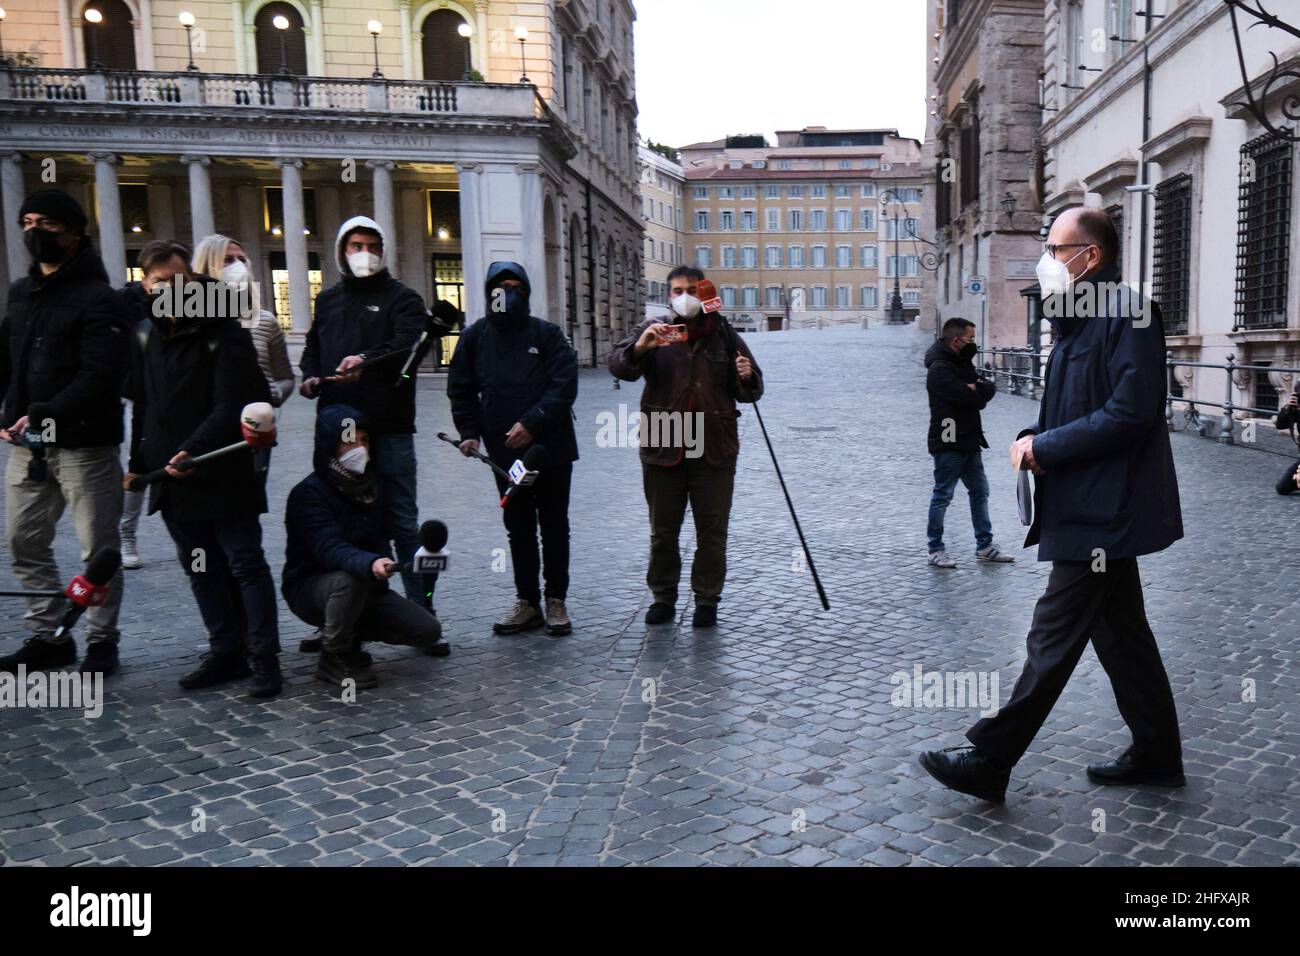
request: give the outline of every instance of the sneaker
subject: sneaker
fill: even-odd
[[[645,623],[648,625],[656,625],[668,623],[672,620],[675,614],[674,605],[661,602],[654,602],[648,610],[645,616]]]
[[[945,552],[942,551],[938,552],[933,552],[929,554],[928,562],[930,566],[938,568],[952,569],[957,567],[957,563]]]
[[[341,687],[350,679],[356,689],[371,689],[377,687],[379,683],[371,668],[368,656],[357,652],[345,654],[334,654],[326,652],[321,654],[315,674],[317,680]]]
[[[571,622],[563,599],[555,598],[547,598],[545,612],[546,629],[547,633],[553,636],[562,636],[571,634],[572,630]]]
[[[717,609],[716,605],[696,605],[692,620],[692,626],[696,628],[704,628],[716,626],[717,618]]]
[[[979,561],[998,563],[1010,563],[1015,561],[1015,557],[1001,551],[995,545],[991,545],[983,549],[976,550],[976,556]]]
[[[1005,803],[1005,794],[1011,770],[994,764],[975,747],[968,746],[921,753],[919,760],[921,766],[933,777],[947,788],[999,805]]]
[[[77,652],[75,639],[69,638],[55,642],[38,636],[29,638],[14,653],[0,657],[0,672],[16,673],[19,665],[25,665],[28,670],[43,670],[66,666],[76,662]]]
[[[124,536],[121,539],[121,568],[130,570],[142,568],[142,562],[138,553],[136,538]]]
[[[118,670],[119,660],[117,645],[111,642],[95,642],[89,644],[79,669],[81,673],[99,673],[105,676],[109,676]]]
[[[239,653],[218,654],[211,652],[203,656],[197,669],[183,676],[178,683],[183,689],[192,690],[205,688],[248,677],[252,672],[243,654]]]
[[[501,635],[513,634],[535,629],[544,626],[546,622],[541,610],[537,605],[523,600],[518,600],[512,609],[500,620],[493,625],[494,632]]]
[[[250,696],[257,699],[272,698],[278,696],[282,689],[283,682],[277,656],[269,655],[252,657],[252,680],[250,686]]]

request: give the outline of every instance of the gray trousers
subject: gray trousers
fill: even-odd
[[[321,629],[322,650],[329,653],[349,653],[366,641],[376,641],[389,644],[422,647],[430,646],[441,639],[441,623],[429,610],[390,589],[377,593],[372,590],[370,582],[344,571],[332,571],[313,576],[285,592],[286,601],[295,615],[305,622]]]
[[[673,605],[677,598],[681,568],[679,537],[688,501],[693,514],[696,533],[696,548],[692,565],[691,582],[697,606],[717,606],[722,593],[726,574],[726,549],[735,475],[735,463],[722,467],[711,467],[701,459],[685,459],[677,465],[665,467],[643,463],[643,486],[649,510],[651,537],[647,584],[656,602]]]
[[[11,447],[5,473],[6,509],[6,541],[11,554],[15,576],[26,590],[63,590],[68,583],[56,564],[52,547],[57,525],[66,507],[81,547],[82,566],[100,548],[120,549],[119,525],[123,504],[122,473],[118,445],[76,449],[52,448],[45,450],[48,478],[41,482],[26,480],[32,453],[23,447]],[[116,626],[122,598],[122,574],[120,570],[110,583],[108,598],[102,607],[88,609],[85,614],[87,641],[116,643],[121,635]],[[64,598],[30,598],[24,624],[35,636],[48,639],[54,632],[69,602]]]

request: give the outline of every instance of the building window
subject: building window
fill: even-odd
[[[849,286],[836,286],[835,291],[835,308],[840,309],[849,309],[851,302]]]
[[[980,133],[978,116],[974,113],[976,105],[972,104],[972,114],[968,123],[961,131],[960,140],[961,154],[960,158],[961,196],[961,203],[963,207],[978,200],[980,184]]]
[[[815,209],[810,211],[810,227],[813,232],[825,232],[827,229],[827,211],[824,209]]]
[[[852,264],[851,245],[836,245],[835,260],[835,267],[843,269],[851,268]]]
[[[723,304],[725,308],[732,309],[736,307],[736,291],[735,287],[725,286],[721,290],[721,296],[723,300]]]
[[[1288,277],[1291,192],[1294,146],[1266,133],[1241,147],[1241,158],[1235,309],[1237,328],[1285,328]]]
[[[826,308],[828,301],[828,289],[824,286],[813,286],[811,290],[810,304],[814,307]]]
[[[862,198],[874,198],[876,194],[876,187],[874,183],[867,183],[862,185],[862,188],[861,192]]]
[[[711,246],[696,246],[696,266],[700,269],[709,269],[712,265]]]
[[[864,208],[861,210],[860,223],[860,228],[864,231],[874,232],[876,229],[875,214],[875,210],[870,208]]]
[[[848,231],[852,229],[852,210],[848,209],[835,209],[835,227],[836,231]]]
[[[769,208],[765,210],[766,218],[766,229],[769,231],[780,231],[780,225],[781,213],[780,209],[774,208]]]
[[[752,186],[743,186],[741,189],[741,199],[751,200],[756,198],[756,187]]]
[[[782,288],[779,286],[767,286],[765,289],[765,308],[779,308],[783,306]]]
[[[443,82],[462,80],[472,67],[470,52],[472,48],[471,41],[459,35],[459,28],[465,21],[460,15],[449,9],[440,9],[432,12],[425,18],[421,27],[421,49],[424,80]]]
[[[283,191],[281,187],[264,187],[264,231],[275,237],[281,237],[283,233]],[[308,235],[316,234],[316,212],[314,199],[315,193],[314,188],[308,187],[302,190],[303,196],[304,227]]]
[[[878,269],[878,249],[876,245],[872,244],[863,244],[860,248],[860,268]]]
[[[788,192],[789,198],[794,199],[802,199],[805,195],[805,187],[801,186],[790,186]]]
[[[790,245],[788,252],[788,262],[789,268],[804,268],[804,247],[801,245]]]
[[[786,159],[778,160],[778,170],[789,170],[792,168],[790,160]]]
[[[952,198],[952,185],[950,179],[950,171],[952,160],[948,150],[948,143],[946,135],[940,141],[940,152],[937,158],[938,175],[935,185],[935,198],[936,228],[941,229],[947,226],[952,220],[951,202]]]
[[[718,198],[721,200],[729,200],[734,199],[734,188],[729,186],[720,186],[718,189]]]
[[[747,286],[742,288],[742,308],[757,308],[759,304],[759,291],[757,286]]]
[[[696,231],[702,232],[706,232],[710,230],[710,212],[702,210],[696,212],[695,225]]]
[[[815,199],[825,198],[827,194],[826,185],[813,185],[811,196]]]
[[[758,267],[758,247],[753,245],[746,245],[741,248],[741,260],[740,264],[741,268],[750,269],[754,269]]]
[[[733,245],[723,245],[721,248],[721,267],[725,269],[732,269],[736,268],[736,247]]]
[[[735,231],[735,220],[734,211],[730,210],[720,210],[719,227],[720,231]]]
[[[827,264],[827,249],[825,245],[813,245],[811,248],[811,268],[825,268]]]
[[[765,192],[766,198],[773,199],[780,199],[780,185],[768,185]]]
[[[137,184],[130,185],[122,184],[119,188],[119,200],[122,224],[125,231],[133,233],[151,233],[149,214],[148,186]]]
[[[755,231],[757,228],[757,215],[756,210],[742,210],[740,222],[741,224],[741,231]]]
[[[885,219],[886,233],[886,240],[893,241],[896,237],[896,232],[900,232],[897,238],[904,240],[917,237],[918,219],[909,217],[901,220]]]
[[[878,289],[874,286],[865,285],[860,288],[860,308],[874,309],[878,308]]]
[[[1189,175],[1181,174],[1161,182],[1156,189],[1153,252],[1153,296],[1162,313],[1166,334],[1187,334],[1189,317],[1190,253],[1192,180]]]
[[[804,210],[792,209],[788,211],[789,225],[789,231],[793,232],[804,231]]]
[[[707,186],[694,186],[694,199],[707,199],[709,195],[709,190]]]
[[[767,269],[777,269],[781,268],[781,246],[777,245],[767,245],[765,252],[766,259],[765,263]]]
[[[103,17],[102,22],[96,25],[83,20],[83,44],[87,65],[97,62],[107,70],[135,71],[137,67],[135,49],[135,29],[130,8],[121,0],[96,0],[91,6],[99,10]],[[272,4],[278,8],[289,4]]]
[[[262,74],[279,74],[283,64],[291,75],[307,76],[307,51],[303,19],[295,6],[286,2],[273,2],[261,8],[255,18],[255,34],[258,72]],[[276,16],[284,16],[290,25],[282,31],[275,29],[273,22]],[[281,48],[281,35],[283,31],[284,55],[282,61]]]
[[[902,268],[901,277],[919,277],[919,258],[916,256],[901,256]],[[893,277],[896,271],[897,257],[891,255],[886,257],[887,268],[885,273],[889,277]]]

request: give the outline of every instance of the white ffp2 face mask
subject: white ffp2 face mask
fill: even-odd
[[[671,299],[670,304],[674,313],[685,319],[693,318],[700,313],[702,306],[701,300],[687,293],[684,293]]]
[[[1074,281],[1069,272],[1068,264],[1085,251],[1086,247],[1065,262],[1061,262],[1045,250],[1036,267],[1036,273],[1042,294],[1046,295],[1063,293],[1068,290]]]
[[[350,270],[355,277],[364,278],[374,274],[381,270],[382,264],[380,257],[368,252],[360,251],[348,255],[346,260]]]
[[[243,262],[236,260],[224,266],[221,273],[221,277],[225,282],[238,287],[242,287],[249,281],[249,271],[247,266]]]
[[[368,451],[365,447],[359,446],[344,453],[338,460],[340,466],[346,471],[354,475],[360,475],[364,473],[368,465],[369,459]]]

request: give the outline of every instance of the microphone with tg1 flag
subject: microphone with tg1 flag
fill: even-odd
[[[430,520],[422,523],[420,530],[420,546],[409,564],[401,565],[401,572],[417,574],[438,574],[446,571],[449,563],[449,555],[445,548],[448,537],[448,528],[442,521]]]
[[[63,593],[72,602],[53,634],[55,640],[63,638],[87,608],[103,606],[109,594],[108,585],[121,567],[121,556],[118,550],[104,547],[93,554],[87,564],[84,573],[74,577]]]
[[[534,444],[525,453],[522,459],[515,461],[508,473],[510,484],[501,499],[500,505],[504,509],[520,489],[532,485],[536,480],[541,470],[547,465],[548,455],[545,448],[538,444]]]
[[[272,447],[276,440],[276,423],[274,410],[270,404],[265,402],[256,402],[245,406],[240,415],[242,440],[238,442],[193,458],[184,459],[173,467],[181,471],[186,471],[212,460],[242,450],[257,450]],[[135,492],[169,477],[165,467],[143,475],[137,475],[130,481],[130,489]]]

